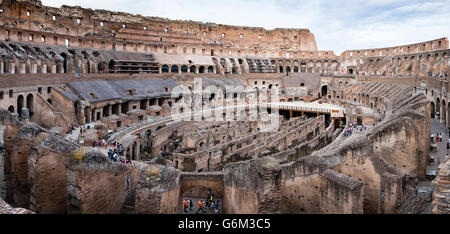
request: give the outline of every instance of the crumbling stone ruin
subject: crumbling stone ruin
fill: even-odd
[[[115,214],[153,214],[182,213],[183,198],[204,199],[209,188],[221,202],[221,212],[229,214],[285,213],[304,214],[369,214],[420,213],[427,203],[418,194],[419,182],[425,181],[430,154],[431,121],[438,120],[445,126],[450,126],[450,104],[448,100],[449,40],[444,38],[414,44],[374,49],[344,51],[341,55],[318,50],[313,33],[306,29],[267,29],[174,20],[68,6],[53,8],[34,0],[12,0],[0,2],[0,213]],[[433,213],[449,213],[449,160],[439,166],[439,173],[433,182]],[[120,143],[123,152],[117,162],[108,155],[108,149],[114,150],[116,143]]]

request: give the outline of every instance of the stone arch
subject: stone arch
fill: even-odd
[[[181,72],[183,73],[187,73],[188,71],[188,67],[185,65],[184,64],[181,68]]]
[[[433,101],[430,103],[431,109],[431,119],[434,119],[435,118],[435,114],[436,110],[434,102]]]
[[[195,67],[194,65],[190,67],[190,72],[192,73],[196,73],[196,65]]]
[[[18,113],[21,118],[22,116],[22,109],[24,106],[24,99],[23,95],[19,95],[17,99],[17,113]]]
[[[208,70],[207,68],[209,74],[214,74],[214,67],[212,66],[208,66]]]
[[[62,70],[61,73],[68,73],[69,71],[68,56],[66,53],[61,53],[61,57],[63,58],[62,66]]]
[[[168,73],[169,71],[169,66],[167,65],[163,65],[161,68],[161,72],[164,73]]]
[[[30,116],[31,117],[33,115],[34,111],[34,98],[33,94],[28,94],[26,100],[26,108],[28,108]]]
[[[179,67],[176,65],[172,65],[171,70],[170,69],[171,73],[178,73],[179,71]]]
[[[199,73],[203,74],[204,72],[205,74],[205,66],[200,66],[199,69]]]
[[[11,113],[14,113],[14,106],[12,105],[8,107],[8,111]]]

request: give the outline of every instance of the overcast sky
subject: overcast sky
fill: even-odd
[[[156,16],[174,19],[190,20],[222,24],[263,27],[267,29],[280,28],[308,28],[315,36],[318,48],[322,50],[333,50],[339,55],[342,51],[352,49],[364,49],[386,47],[420,42],[449,36],[450,30],[450,0],[432,0],[428,1],[410,0],[308,0],[223,0],[219,1],[201,0],[48,0],[42,0],[44,5],[59,7],[63,4],[88,8],[127,12],[147,16]]]

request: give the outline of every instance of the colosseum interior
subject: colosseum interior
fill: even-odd
[[[317,48],[314,34],[307,29],[272,29],[174,20],[63,5],[59,8],[45,6],[38,0],[2,0],[0,7],[0,213],[81,214],[183,214],[183,199],[206,199],[208,188],[220,202],[218,212],[226,214],[385,214],[450,213],[450,161],[435,155],[439,144],[432,138],[431,125],[437,123],[445,126],[445,143],[450,125],[449,70],[449,40],[445,37],[413,44],[373,49],[349,50],[337,55],[332,51],[322,51]]]

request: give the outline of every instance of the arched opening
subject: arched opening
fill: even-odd
[[[294,66],[294,72],[297,72],[298,74],[299,70],[298,66]]]
[[[283,69],[284,70],[282,66],[279,66],[279,72],[282,73],[283,73]]]
[[[85,119],[85,123],[90,123],[91,121],[91,117],[90,119],[91,115],[90,116],[91,112],[91,108],[89,107],[85,107],[84,110]]]
[[[214,69],[213,66],[209,66],[208,68],[208,72],[209,74],[213,74],[214,73]]]
[[[26,105],[27,109],[28,107],[30,117],[32,117],[32,116],[34,112],[34,107],[33,102],[34,100],[32,99],[34,99],[32,94],[30,94],[27,96]]]
[[[19,95],[17,99],[17,112],[19,115],[19,117],[22,117],[22,109],[24,106],[24,97],[21,95]]]
[[[64,53],[62,53],[61,56],[62,56],[64,60],[63,61],[63,73],[68,73],[68,55]]]
[[[190,69],[191,74],[192,73],[196,73],[196,67],[195,66],[191,66]]]
[[[436,111],[435,106],[434,102],[431,102],[431,118],[434,119],[435,117],[435,109]]]
[[[14,113],[14,105],[13,107],[12,105],[8,107],[8,111],[11,113]]]
[[[171,73],[178,73],[179,71],[179,69],[177,65],[173,65],[171,68]]]
[[[167,65],[163,65],[161,68],[161,72],[164,73],[168,73],[169,71],[169,66]]]
[[[327,94],[327,85],[324,85],[324,87],[323,85],[321,90],[322,92],[321,91],[322,96],[326,96]]]
[[[238,74],[238,71],[236,67],[234,65],[232,69],[232,74]]]
[[[446,123],[447,119],[446,121],[447,112],[447,108],[446,110],[447,106],[445,100],[442,100],[441,113],[440,118],[441,116],[441,124],[442,122],[445,126],[447,122]]]
[[[181,68],[181,72],[186,73],[188,72],[188,67],[185,65],[184,64]]]
[[[112,60],[111,60],[108,65],[109,71],[111,73],[116,73],[115,68],[115,62]]]
[[[200,66],[199,71],[199,73],[205,73],[205,67],[204,66]]]
[[[150,129],[146,131],[145,136],[146,139],[150,139],[152,133]]]
[[[348,68],[348,73],[351,74],[355,73],[354,72],[352,68],[350,68],[349,70]]]
[[[302,83],[301,82],[300,87],[304,87],[305,85],[306,84]]]
[[[286,67],[286,74],[289,74],[291,72],[291,68],[289,67],[290,66]]]

